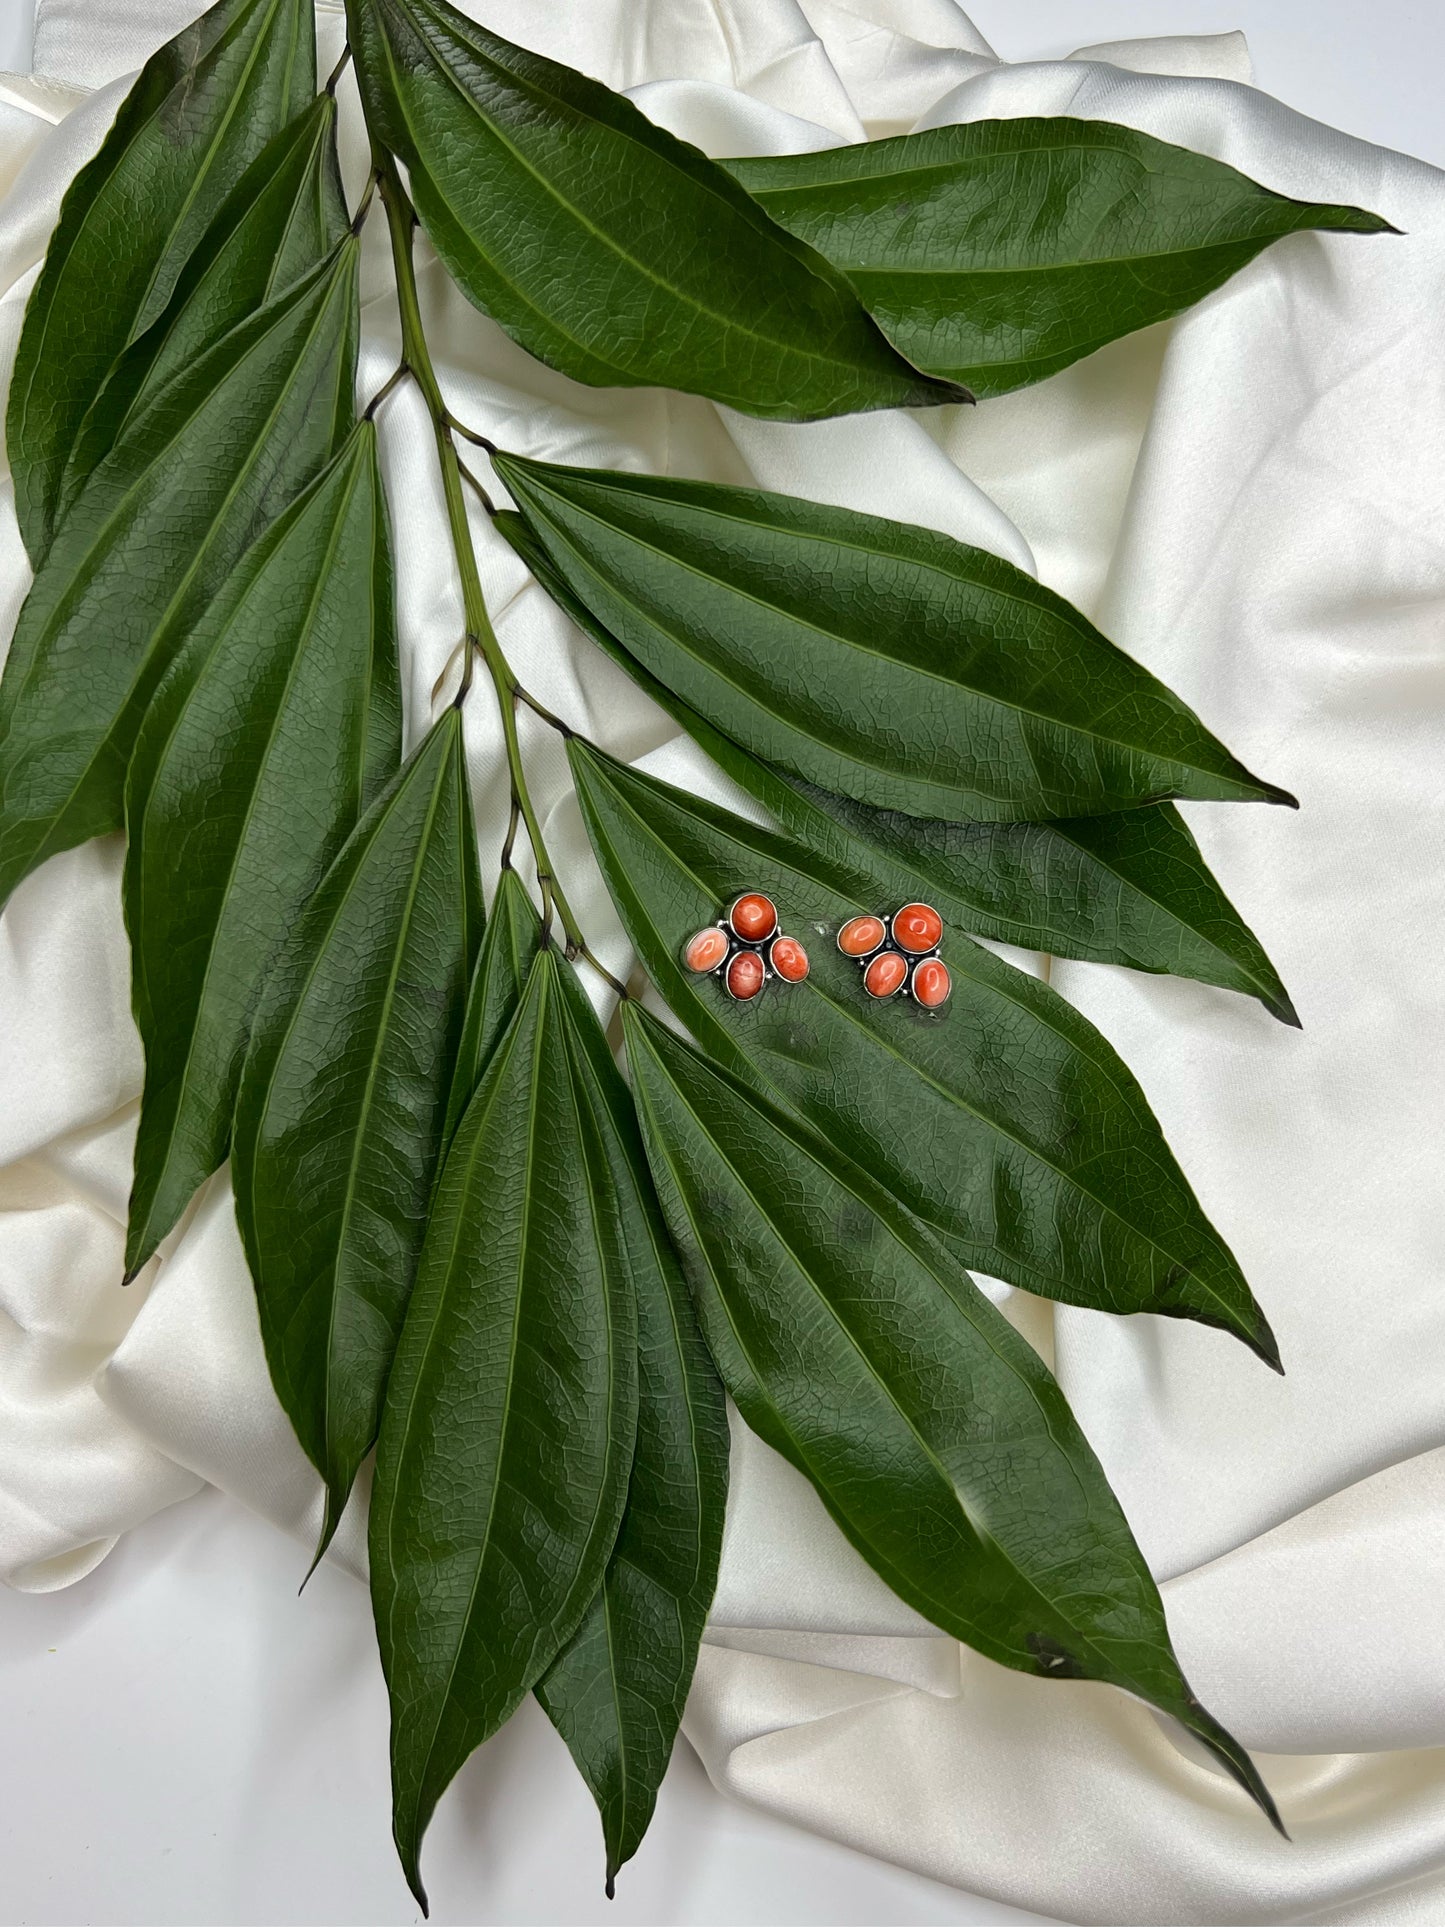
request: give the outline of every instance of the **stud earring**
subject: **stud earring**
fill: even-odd
[[[907,904],[887,918],[867,913],[848,920],[837,933],[838,950],[862,967],[865,992],[882,1001],[904,992],[925,1009],[939,1009],[951,995],[951,975],[938,953],[944,931],[941,917],[930,905],[919,902]]]
[[[737,896],[720,922],[695,932],[683,948],[683,962],[696,975],[719,975],[727,992],[735,1001],[747,1002],[757,997],[772,977],[791,984],[804,980],[810,971],[806,952],[798,940],[781,933],[776,908],[769,897],[755,891]]]

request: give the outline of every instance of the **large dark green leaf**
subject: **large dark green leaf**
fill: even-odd
[[[1095,817],[1040,823],[951,823],[872,808],[801,782],[759,761],[711,725],[633,659],[567,588],[528,525],[515,511],[501,510],[493,520],[559,606],[687,730],[714,761],[796,839],[825,860],[833,876],[849,878],[848,895],[894,905],[922,896],[958,926],[976,935],[1043,952],[1193,978],[1257,997],[1281,1021],[1298,1026],[1293,1005],[1261,945],[1221,890],[1178,812],[1168,803]]]
[[[324,93],[266,146],[226,200],[185,265],[165,312],[120,356],[86,414],[66,468],[62,492],[65,508],[143,408],[172,377],[182,373],[222,335],[317,266],[342,240],[349,225],[336,156],[336,104]]]
[[[21,529],[32,562],[38,567],[53,534],[64,470],[84,416],[114,360],[164,311],[181,270],[233,186],[275,133],[314,96],[316,85],[312,0],[222,0],[151,57],[122,105],[104,144],[71,185],[26,313],[8,403],[6,434]]]
[[[146,1080],[136,1144],[126,1264],[133,1275],[178,1218],[195,1188],[225,1158],[250,1017],[270,957],[303,908],[362,811],[397,767],[401,730],[391,561],[373,425],[363,422],[331,467],[261,539],[217,598],[162,682],[140,731],[128,778],[125,902],[132,954],[134,1008],[146,1051]]]
[[[1171,1715],[1197,1736],[1277,1824],[1275,1808],[1248,1755],[1194,1698],[1172,1653],[1159,1594],[1101,1469],[1048,1370],[945,1250],[862,1169],[677,1038],[634,1004],[623,1010],[632,1077],[650,1161],[701,1312],[707,1343],[746,1422],[810,1480],[850,1542],[900,1597],[941,1629],[1005,1665],[1044,1677],[1089,1678],[1118,1686]]]
[[[349,238],[322,268],[227,335],[182,378],[169,383],[96,472],[56,536],[21,612],[0,686],[0,903],[43,858],[122,825],[124,771],[145,706],[168,663],[250,545],[332,458],[354,421],[357,243]]]
[[[846,275],[891,340],[914,364],[993,396],[1041,379],[1122,335],[1177,314],[1217,287],[1279,237],[1310,228],[1371,234],[1394,229],[1358,208],[1294,201],[1274,193],[1220,162],[1114,124],[1067,118],[1021,118],[944,127],[824,152],[725,163],[775,220],[818,250]]]
[[[636,1330],[615,1176],[559,997],[558,955],[549,949],[536,961],[521,1010],[496,1051],[448,1154],[387,1394],[378,1447],[370,1524],[372,1604],[391,1699],[394,1835],[409,1884],[425,1906],[418,1864],[421,1839],[437,1801],[468,1755],[504,1722],[569,1639],[601,1582],[625,1501],[636,1414]]]
[[[675,1742],[716,1582],[726,1497],[729,1442],[725,1398],[705,1347],[647,1167],[631,1099],[576,975],[565,971],[561,979],[578,1060],[595,1101],[617,1177],[625,1240],[637,1306],[639,1369],[637,1431],[626,1510],[602,1586],[577,1631],[536,1689],[596,1799],[605,1832],[607,1893],[643,1838]]]
[[[965,390],[923,377],[891,349],[848,285],[821,257],[773,224],[719,165],[647,120],[630,102],[592,79],[502,40],[440,0],[348,0],[348,18],[369,124],[385,146],[407,163],[413,197],[437,250],[463,291],[531,353],[576,379],[596,385],[661,385],[701,393],[754,414],[796,421],[872,408],[967,400]]]
[[[1046,823],[960,824],[931,821],[873,808],[763,772],[778,793],[773,809],[780,823],[797,839],[870,880],[879,902],[925,897],[964,930],[1034,950],[1191,978],[1256,997],[1280,1021],[1299,1027],[1293,1004],[1262,946],[1221,889],[1178,811],[1170,804]]]
[[[338,1522],[358,1466],[376,1436],[382,1397],[419,1258],[444,1130],[450,1081],[483,922],[460,714],[450,707],[359,823],[292,933],[268,978],[256,1013],[236,1111],[233,1152],[237,1220],[257,1291],[261,1328],[273,1382],[304,1449],[327,1483],[323,1548]]]
[[[570,590],[644,667],[743,747],[805,780],[875,806],[944,819],[1022,820],[1101,813],[1172,796],[1294,801],[1246,771],[1176,696],[1100,634],[1077,610],[1007,561],[929,530],[757,490],[552,465],[505,454],[495,466]]]
[[[943,953],[955,983],[950,1004],[927,1014],[904,998],[882,1003],[865,995],[857,966],[838,952],[834,933],[852,914],[898,907],[852,896],[853,880],[798,844],[630,769],[576,740],[569,745],[579,799],[605,879],[648,974],[697,1039],[729,1066],[765,1080],[831,1141],[888,1186],[964,1263],[1043,1295],[1118,1313],[1155,1312],[1187,1317],[1230,1331],[1277,1367],[1276,1344],[1236,1262],[1201,1210],[1134,1079],[1102,1036],[1054,992],[956,933],[946,934]],[[751,1004],[735,1004],[713,979],[693,977],[680,962],[685,941],[742,890],[763,889],[783,909],[785,930],[808,943],[812,971],[804,984],[773,986]]]

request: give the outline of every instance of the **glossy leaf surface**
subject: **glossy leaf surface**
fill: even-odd
[[[336,156],[336,104],[324,94],[277,135],[250,166],[211,223],[185,265],[164,313],[119,357],[86,414],[65,470],[62,494],[67,508],[95,468],[169,379],[182,374],[224,334],[316,267],[344,238],[349,225]]]
[[[537,1687],[538,1698],[561,1734],[597,1802],[605,1835],[607,1892],[644,1837],[674,1745],[716,1583],[726,1496],[729,1442],[726,1406],[649,1173],[630,1096],[576,974],[560,977],[580,1067],[594,1098],[617,1178],[625,1242],[636,1302],[639,1365],[637,1431],[625,1513],[602,1586],[577,1631]]]
[[[449,1145],[496,1047],[518,1010],[539,945],[542,924],[516,872],[509,868],[501,874],[469,990],[451,1081],[443,1137],[443,1145]]]
[[[1256,997],[1284,1023],[1298,1024],[1293,1005],[1260,943],[1221,890],[1177,810],[1166,804],[1095,817],[1039,823],[949,823],[866,806],[789,777],[752,756],[649,674],[573,595],[523,518],[505,509],[492,520],[557,604],[752,797],[795,839],[816,853],[856,899],[898,904],[918,897],[932,902],[963,931],[1033,950],[1187,977]]]
[[[941,127],[825,152],[733,161],[726,164],[775,220],[821,252],[847,276],[891,340],[914,364],[969,385],[980,396],[997,395],[1044,378],[1116,338],[1179,313],[1228,279],[1276,239],[1310,228],[1367,234],[1393,230],[1381,218],[1356,208],[1287,200],[1223,163],[1112,123],[1065,118],[1019,118]]]
[[[123,103],[104,144],[71,184],[26,313],[8,400],[6,433],[21,530],[32,562],[38,567],[53,534],[64,470],[84,416],[116,358],[163,312],[182,269],[228,194],[271,137],[310,102],[317,88],[311,0],[222,0],[153,55]]]
[[[963,930],[1033,950],[1190,978],[1255,997],[1279,1020],[1297,1028],[1295,1009],[1266,952],[1215,879],[1182,817],[1171,804],[1046,823],[977,824],[930,821],[873,808],[764,772],[777,796],[775,815],[796,839],[872,880],[880,902],[902,902],[920,896],[934,903]]]
[[[348,0],[348,21],[370,127],[408,167],[412,195],[438,252],[462,290],[533,355],[578,380],[596,385],[661,385],[700,393],[757,415],[798,420],[875,408],[967,400],[958,388],[923,377],[891,349],[848,285],[821,257],[773,224],[720,166],[646,119],[626,98],[573,70],[510,44],[440,0]]]
[[[146,1079],[137,1138],[125,1266],[133,1275],[177,1220],[195,1188],[225,1157],[249,1025],[266,967],[366,806],[397,768],[401,736],[392,570],[374,429],[364,422],[332,466],[262,538],[231,578],[164,679],[141,727],[128,778],[125,903],[132,955],[134,1008],[146,1052]]]
[[[811,1481],[848,1540],[901,1598],[941,1629],[1001,1663],[1032,1675],[1106,1681],[1142,1698],[1189,1728],[1278,1825],[1272,1801],[1248,1755],[1194,1698],[1173,1655],[1159,1594],[1096,1459],[1045,1365],[950,1257],[870,1176],[632,1004],[624,1012],[630,1068],[649,1158],[699,1306],[709,1347],[746,1422]]]
[[[236,1111],[232,1154],[237,1219],[257,1293],[261,1328],[273,1382],[304,1449],[327,1483],[324,1547],[338,1522],[358,1466],[375,1439],[383,1392],[419,1258],[442,1141],[451,1076],[483,922],[460,718],[450,707],[359,823],[277,957],[257,1009]]]
[[[330,460],[352,426],[356,330],[356,242],[348,240],[318,271],[227,335],[181,379],[169,384],[95,473],[52,544],[21,612],[0,686],[0,900],[45,857],[122,825],[125,768],[147,702],[174,655],[251,544]]]
[[[623,766],[575,740],[569,747],[584,817],[608,887],[649,976],[698,1041],[734,1069],[762,1078],[838,1148],[864,1166],[934,1230],[962,1262],[1044,1296],[1118,1313],[1154,1312],[1187,1317],[1230,1331],[1277,1366],[1274,1338],[1233,1257],[1205,1216],[1171,1154],[1142,1093],[1107,1041],[1048,987],[949,930],[942,951],[953,978],[953,998],[941,1013],[925,1013],[904,997],[882,1002],[864,994],[857,965],[837,951],[836,932],[851,915],[895,907],[850,895],[854,880],[782,836]],[[761,890],[788,909],[789,929],[807,939],[811,971],[803,984],[772,987],[750,1004],[736,1005],[713,979],[694,977],[680,961],[685,941],[743,889]]]
[[[1293,801],[1248,773],[1177,697],[1105,638],[1073,607],[1001,558],[925,529],[757,490],[551,465],[506,454],[494,465],[567,586],[632,656],[715,726],[760,757],[826,789],[915,816],[992,821],[1097,814],[1172,796]]]
[[[571,1636],[600,1583],[624,1507],[636,1414],[636,1329],[613,1171],[561,1007],[555,951],[535,963],[522,1008],[497,1050],[448,1154],[388,1391],[378,1448],[370,1525],[372,1603],[391,1700],[394,1833],[407,1878],[424,1906],[417,1856],[437,1800],[470,1753],[503,1723]]]

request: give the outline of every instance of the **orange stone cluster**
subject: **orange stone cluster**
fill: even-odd
[[[789,984],[804,980],[810,969],[805,949],[796,939],[780,933],[777,909],[767,896],[753,891],[736,897],[723,920],[696,932],[683,947],[683,961],[694,974],[719,974],[726,990],[736,1001],[747,1002],[758,996],[771,976]]]
[[[873,997],[884,1000],[904,991],[925,1010],[939,1009],[951,995],[951,976],[938,954],[943,932],[942,918],[931,906],[917,902],[904,905],[890,917],[867,914],[856,916],[843,925],[836,938],[840,952],[858,962],[863,971],[864,989]]]

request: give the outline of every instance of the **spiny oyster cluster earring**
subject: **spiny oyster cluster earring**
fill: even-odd
[[[942,919],[931,906],[917,902],[907,904],[888,917],[864,914],[851,919],[841,927],[837,938],[838,950],[861,965],[865,991],[881,1001],[904,991],[925,1009],[938,1009],[951,995],[951,976],[938,953],[943,931]]]
[[[722,920],[701,930],[689,939],[683,950],[684,964],[695,973],[720,975],[727,992],[737,1001],[745,1002],[757,997],[772,976],[791,984],[807,978],[810,964],[802,944],[779,932],[778,912],[769,897],[753,891],[736,897]]]

